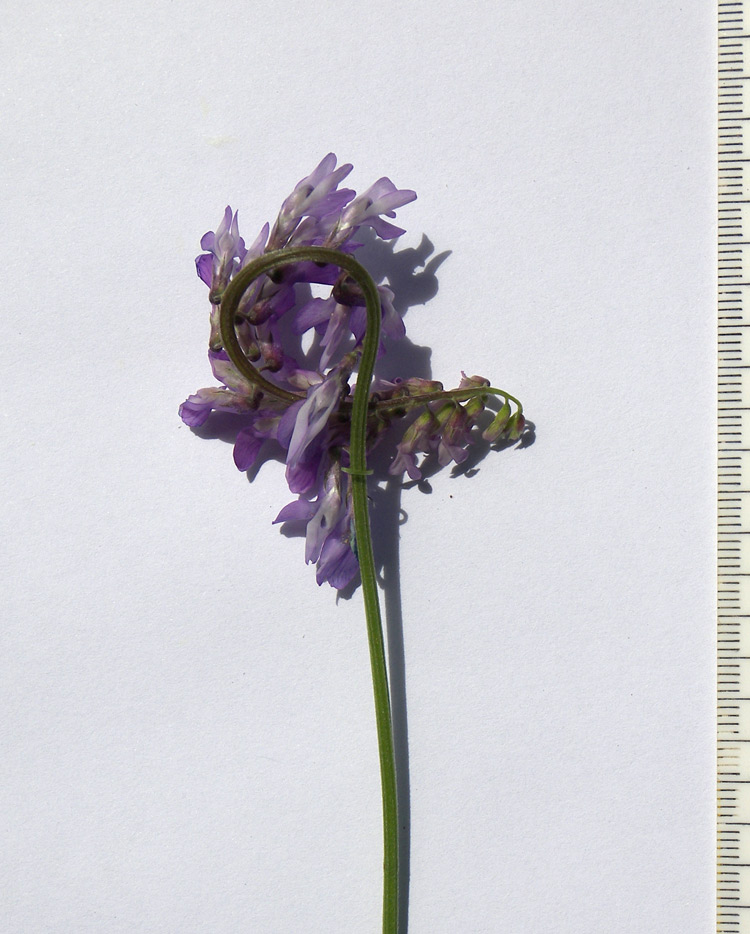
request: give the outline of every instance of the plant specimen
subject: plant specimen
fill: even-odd
[[[275,522],[296,521],[305,525],[305,561],[316,565],[316,580],[341,590],[361,575],[375,700],[383,805],[384,845],[383,933],[398,934],[398,831],[396,779],[389,691],[369,518],[367,457],[392,425],[404,424],[388,472],[418,480],[423,475],[419,455],[433,456],[441,466],[466,460],[468,447],[479,435],[489,442],[520,439],[526,425],[519,400],[482,377],[463,375],[458,387],[447,391],[440,382],[408,376],[387,380],[373,377],[376,359],[387,351],[388,342],[402,338],[406,332],[389,288],[376,283],[354,255],[363,244],[358,239],[368,227],[374,236],[389,242],[405,232],[391,222],[397,210],[417,198],[413,190],[399,189],[385,176],[361,194],[338,186],[353,168],[348,164],[339,166],[332,152],[306,177],[300,181],[282,205],[274,225],[265,224],[249,248],[239,233],[237,213],[228,206],[218,228],[203,235],[196,272],[209,288],[210,314],[209,361],[219,385],[197,391],[180,406],[180,416],[189,426],[201,426],[215,410],[244,416],[234,447],[234,462],[243,472],[253,466],[265,442],[273,439],[285,453],[286,481],[295,499],[280,510]],[[288,334],[299,336],[315,329],[314,364],[300,360],[299,341],[290,342]],[[478,423],[490,396],[502,399],[499,410],[480,433]],[[330,294],[312,297],[311,286]]]

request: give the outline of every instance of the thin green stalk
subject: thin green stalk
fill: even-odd
[[[367,321],[351,413],[350,460],[349,472],[352,491],[356,549],[361,575],[374,695],[381,778],[384,846],[383,934],[398,934],[398,827],[396,775],[390,700],[383,636],[370,527],[367,487],[366,440],[371,381],[379,343],[381,316],[379,295],[375,283],[367,271],[350,255],[329,248],[306,246],[285,249],[268,253],[251,262],[237,273],[222,296],[220,315],[221,334],[225,350],[239,372],[263,391],[289,404],[298,400],[300,396],[276,386],[264,378],[244,356],[235,331],[235,316],[243,293],[258,276],[289,263],[307,261],[336,265],[345,270],[360,286],[365,297]]]
[[[402,408],[406,406],[413,407],[436,401],[447,401],[464,402],[482,395],[495,395],[502,396],[505,400],[514,402],[520,414],[523,410],[523,406],[517,398],[504,390],[489,386],[476,386],[462,389],[444,390],[426,392],[408,396],[377,400],[370,405],[374,412],[385,412]]]
[[[235,275],[221,296],[220,329],[224,348],[238,371],[261,391],[289,405],[306,397],[304,393],[296,393],[282,388],[265,378],[244,355],[235,330],[235,317],[243,294],[258,277],[279,267],[294,262],[311,261],[337,265],[347,271],[358,283],[370,302],[377,302],[377,319],[372,315],[367,304],[367,329],[364,340],[359,372],[366,375],[367,393],[361,392],[360,404],[363,408],[378,412],[414,407],[435,401],[452,400],[459,402],[486,394],[495,394],[514,402],[522,413],[521,402],[505,390],[485,386],[460,389],[435,391],[402,397],[370,401],[369,387],[378,346],[380,325],[379,298],[375,284],[365,269],[348,254],[322,247],[302,246],[269,252],[252,261]],[[346,399],[341,402],[342,409],[356,405],[356,390],[353,404]],[[357,426],[363,437],[366,432],[366,420]],[[352,413],[352,432],[356,429]],[[366,355],[372,356],[372,364],[366,359]],[[372,289],[366,286],[368,279]]]

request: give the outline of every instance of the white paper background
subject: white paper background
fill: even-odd
[[[3,236],[3,477],[5,620],[2,630],[1,928],[16,932],[373,932],[380,929],[380,811],[371,690],[359,591],[347,602],[316,586],[300,540],[284,538],[269,522],[289,499],[280,465],[268,462],[251,485],[233,466],[229,444],[197,438],[175,415],[184,396],[212,382],[205,356],[208,303],[192,266],[200,237],[231,202],[249,239],[329,149],[356,166],[350,181],[361,190],[383,173],[420,196],[398,215],[409,231],[396,248],[417,247],[424,233],[441,254],[437,294],[405,317],[413,343],[432,348],[432,374],[453,386],[464,368],[520,395],[538,432],[532,447],[488,455],[474,477],[434,476],[430,493],[404,490],[400,547],[391,551],[387,603],[392,627],[403,627],[411,802],[410,934],[704,932],[712,923],[713,777],[714,23],[712,7],[701,3],[485,2],[169,3],[159,0],[110,6],[76,1],[63,7],[33,1],[5,9],[2,38]]]

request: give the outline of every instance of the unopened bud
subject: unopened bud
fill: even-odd
[[[353,278],[345,274],[338,278],[333,287],[332,294],[337,303],[349,307],[360,306],[365,305],[365,301],[361,287]]]
[[[525,428],[525,418],[519,411],[515,414],[508,424],[507,429],[507,434],[510,440],[515,441],[519,439]]]
[[[414,377],[410,377],[401,381],[401,386],[410,394],[416,396],[436,392],[441,392],[444,388],[442,382],[435,380],[431,380]]]
[[[455,411],[457,407],[456,403],[452,401],[448,401],[439,406],[434,413],[439,428],[441,431]]]
[[[261,357],[261,351],[258,342],[252,341],[244,348],[245,354],[251,362],[257,362]]]
[[[271,342],[262,342],[261,349],[265,367],[272,372],[278,371],[283,366],[283,350],[277,345]]]
[[[252,324],[259,325],[265,322],[273,314],[274,310],[271,300],[262,300],[255,303],[245,314],[246,319]]]
[[[404,451],[412,452],[416,450],[427,450],[429,445],[429,439],[434,433],[438,427],[435,417],[428,407],[423,412],[418,415],[405,431],[400,447]]]
[[[509,401],[506,401],[490,424],[482,434],[483,439],[493,443],[498,440],[504,432],[510,420],[511,412]]]
[[[459,385],[459,389],[489,387],[491,382],[487,378],[477,375],[473,375],[468,378],[462,370],[462,378]]]
[[[485,395],[477,395],[467,401],[463,407],[466,414],[472,422],[485,408]]]

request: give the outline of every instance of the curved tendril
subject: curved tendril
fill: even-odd
[[[242,297],[256,279],[262,275],[287,264],[309,261],[339,266],[355,279],[373,304],[379,308],[379,297],[376,286],[367,272],[351,255],[325,247],[303,246],[272,251],[253,260],[235,275],[221,297],[220,314],[220,329],[224,348],[235,368],[250,382],[262,391],[290,405],[305,398],[306,394],[286,390],[264,377],[243,352],[235,329],[235,317]],[[520,415],[523,410],[521,402],[506,391],[492,387],[471,387],[466,389],[444,390],[398,398],[371,400],[368,394],[365,406],[369,411],[382,413],[405,408],[410,409],[433,401],[452,400],[459,402],[487,394],[499,395],[516,404]],[[365,374],[362,367],[370,367],[370,376],[366,381],[369,389],[372,370],[370,362],[363,359],[360,363],[360,378]],[[355,405],[350,399],[343,399],[340,404],[345,410]],[[348,472],[356,473],[359,469],[352,464]],[[366,431],[366,420],[357,429]],[[378,349],[375,343],[371,365]],[[381,323],[378,317],[378,332]],[[368,331],[371,326],[368,320]]]
[[[306,393],[297,393],[284,389],[265,378],[244,354],[238,339],[235,326],[235,318],[242,296],[258,277],[279,267],[297,262],[311,261],[321,264],[336,265],[345,270],[361,287],[366,300],[366,306],[378,306],[378,334],[380,327],[380,299],[374,282],[365,269],[350,255],[334,249],[311,246],[285,248],[267,253],[253,260],[236,274],[221,297],[220,316],[220,328],[224,349],[237,370],[249,381],[263,391],[289,404],[305,398]],[[372,342],[364,341],[359,369],[361,379],[369,368],[370,376],[366,379],[368,390],[378,345],[372,346]],[[372,327],[368,312],[368,330]]]
[[[279,266],[296,260],[288,255],[294,250],[286,250],[282,256],[282,251],[266,254],[252,261],[235,275],[221,297],[219,321],[223,347],[236,369],[252,384],[264,392],[289,404],[296,402],[305,396],[284,389],[266,379],[252,364],[243,352],[236,333],[235,320],[241,297],[259,276]]]

